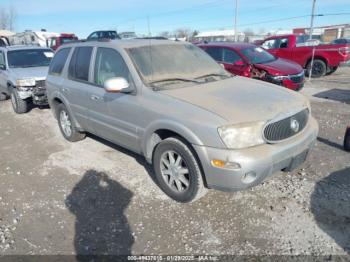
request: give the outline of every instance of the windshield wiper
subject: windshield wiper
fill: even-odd
[[[180,81],[185,82],[192,82],[199,83],[201,82],[194,79],[184,78],[166,78],[168,79],[163,79],[150,82],[150,84],[160,83],[165,82]]]
[[[226,74],[212,73],[213,74],[208,74],[200,76],[201,77],[197,77],[194,79],[199,79],[209,77],[215,76],[214,77],[216,76],[221,77],[228,77],[226,78],[230,77],[230,76]]]

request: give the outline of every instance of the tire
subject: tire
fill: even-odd
[[[317,78],[321,77],[325,75],[327,71],[327,66],[325,62],[319,59],[315,59],[313,62],[312,74],[312,78]],[[310,61],[307,66],[307,71],[306,69],[307,74],[308,76],[310,71],[311,65],[311,61]]]
[[[27,100],[24,100],[20,98],[18,93],[16,89],[13,89],[11,93],[11,101],[13,109],[15,113],[20,114],[27,113],[29,108],[29,104]]]
[[[69,112],[64,104],[59,104],[57,108],[57,118],[59,127],[62,134],[65,139],[71,142],[76,142],[82,140],[86,137],[86,134],[82,132],[79,132],[76,127]]]
[[[153,166],[155,173],[157,182],[162,191],[175,201],[185,203],[193,202],[204,196],[206,194],[207,190],[204,185],[201,169],[195,155],[190,147],[185,142],[178,138],[174,137],[170,137],[162,141],[156,146],[153,157]],[[177,160],[179,161],[177,166]]]
[[[348,127],[346,133],[345,132],[344,143],[344,149],[349,152],[350,152],[350,127]]]
[[[334,71],[335,73],[338,68],[338,66],[337,66],[335,67],[330,68],[328,72],[327,71],[326,75],[330,75],[334,73]]]
[[[0,101],[4,101],[7,100],[7,95],[3,93],[0,93]]]

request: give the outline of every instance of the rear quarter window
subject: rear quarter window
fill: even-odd
[[[50,65],[49,72],[49,74],[55,75],[59,75],[61,74],[65,64],[71,48],[65,48],[60,50],[59,50],[54,57]]]

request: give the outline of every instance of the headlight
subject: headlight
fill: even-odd
[[[262,130],[266,122],[255,122],[253,123],[248,123],[236,125],[231,125],[220,127],[218,128],[218,132],[222,140],[227,147],[231,149],[238,149],[245,148],[258,145],[265,143],[262,136]]]
[[[289,79],[289,77],[287,76],[272,76],[272,79],[277,81],[281,81],[285,79]]]
[[[35,86],[36,82],[35,79],[27,78],[29,79],[18,79],[16,82],[16,86],[20,87],[23,86]]]

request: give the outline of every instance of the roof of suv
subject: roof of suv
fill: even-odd
[[[121,39],[123,40],[117,39],[119,40],[108,40],[80,41],[68,43],[64,45],[64,47],[75,46],[103,46],[118,47],[126,49],[127,48],[133,48],[146,46],[163,45],[171,44],[174,45],[183,45],[184,43],[168,40],[164,40],[142,39]]]

